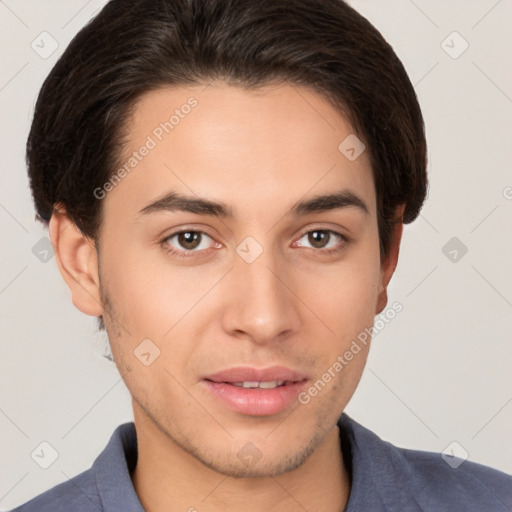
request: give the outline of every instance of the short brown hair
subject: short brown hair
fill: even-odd
[[[378,220],[381,253],[387,254],[396,206],[405,204],[403,223],[409,223],[418,216],[427,192],[427,152],[423,119],[414,89],[397,55],[372,24],[342,0],[111,0],[73,39],[44,82],[38,98],[27,146],[28,171],[38,220],[48,223],[56,203],[62,203],[73,221],[85,236],[97,240],[102,217],[101,201],[92,192],[108,181],[116,169],[123,130],[135,101],[144,93],[160,87],[204,83],[217,79],[242,87],[257,87],[280,80],[310,87],[347,114],[356,134],[365,144],[370,157],[376,187]]]

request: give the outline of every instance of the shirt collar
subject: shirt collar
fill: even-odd
[[[97,458],[93,464],[96,476],[96,483],[102,504],[104,512],[117,512],[121,510],[125,512],[145,512],[136,493],[131,480],[131,473],[136,465],[138,452],[136,431],[134,422],[128,422],[118,426],[112,435],[106,447]]]
[[[374,512],[386,512],[395,511],[420,512],[424,509],[419,505],[414,497],[415,492],[421,489],[411,489],[411,481],[407,465],[400,450],[388,442],[383,441],[375,434],[352,419],[344,412],[338,421],[343,455],[351,475],[351,490],[345,512],[353,512],[363,510],[370,510]]]

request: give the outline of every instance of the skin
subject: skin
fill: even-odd
[[[402,230],[400,207],[389,256],[380,256],[374,181],[367,152],[350,162],[337,147],[353,131],[347,119],[315,91],[289,84],[275,84],[254,92],[215,81],[207,87],[165,88],[143,95],[133,112],[123,152],[126,157],[142,145],[158,124],[193,96],[199,103],[103,200],[104,217],[99,240],[100,253],[93,242],[82,235],[62,209],[51,218],[50,233],[60,271],[69,286],[75,306],[87,315],[103,315],[114,359],[132,397],[139,452],[132,480],[143,507],[150,512],[186,510],[212,511],[301,510],[341,511],[346,506],[351,481],[343,462],[336,422],[355,391],[366,362],[368,347],[364,348],[306,406],[296,402],[277,415],[251,416],[230,410],[204,388],[203,376],[241,364],[261,368],[279,364],[309,373],[315,383],[386,306],[386,289],[396,266]],[[148,204],[170,190],[224,202],[232,208],[234,217],[223,219],[186,212],[168,211],[137,215]],[[368,212],[352,206],[293,218],[290,211],[295,202],[341,189],[350,190],[365,202]],[[264,250],[252,264],[239,257],[235,248],[248,236],[252,236]],[[142,340],[150,338],[161,354],[147,367],[133,353]],[[164,239],[182,228],[206,233],[197,249],[179,243],[178,237]],[[349,243],[333,236],[322,243],[327,248],[342,248],[330,255],[307,234],[316,230],[333,230],[349,238]],[[246,466],[236,455],[249,442],[256,446],[262,458]],[[166,251],[170,247],[192,256],[183,259]]]

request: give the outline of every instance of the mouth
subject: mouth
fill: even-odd
[[[276,414],[290,407],[297,399],[298,394],[303,390],[309,379],[306,374],[284,367],[276,367],[260,369],[247,367],[236,367],[205,377],[202,382],[208,393],[213,396],[223,405],[239,413],[251,416],[267,416]]]

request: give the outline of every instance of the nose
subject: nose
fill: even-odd
[[[223,315],[223,328],[229,335],[241,338],[247,338],[257,344],[266,344],[283,339],[299,329],[300,323],[299,308],[300,300],[294,293],[293,286],[291,282],[291,272],[287,272],[283,261],[277,262],[271,251],[264,251],[255,261],[249,263],[240,257],[236,256],[234,266],[226,283],[226,302]]]

